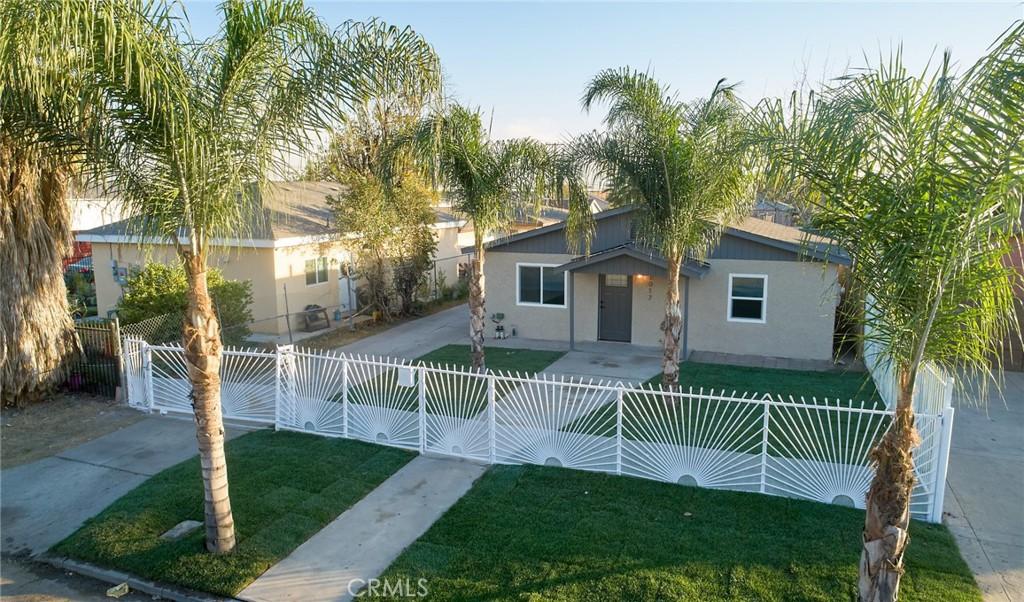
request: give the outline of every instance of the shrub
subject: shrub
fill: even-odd
[[[151,263],[128,279],[125,292],[116,307],[119,319],[127,325],[160,316],[169,315],[183,317],[187,306],[188,281],[183,268],[179,264],[174,266],[157,263]],[[252,321],[251,306],[252,300],[251,281],[226,280],[218,269],[211,268],[208,278],[208,285],[215,308],[221,323],[224,344],[234,345],[243,343],[250,333],[247,325]]]

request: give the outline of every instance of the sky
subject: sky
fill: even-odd
[[[308,2],[332,28],[349,19],[361,20],[376,17],[398,26],[411,26],[432,44],[441,58],[449,93],[461,102],[493,114],[493,135],[498,138],[529,136],[553,143],[601,126],[602,111],[585,114],[578,103],[584,86],[601,69],[628,66],[650,72],[686,100],[707,95],[720,78],[741,83],[740,94],[747,102],[787,95],[801,79],[817,83],[874,61],[902,44],[906,65],[917,72],[948,48],[962,70],[974,62],[1014,20],[1024,17],[1024,1],[997,3],[709,3],[567,2],[563,3],[431,2]],[[191,27],[198,38],[215,34],[220,23],[215,2],[185,2]]]

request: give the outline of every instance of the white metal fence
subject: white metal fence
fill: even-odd
[[[680,484],[765,493],[862,507],[871,476],[867,453],[890,423],[891,411],[864,403],[797,399],[708,391],[673,392],[623,383],[504,373],[477,373],[457,367],[410,363],[406,360],[355,356],[329,352],[298,350],[288,346],[272,351],[226,349],[222,369],[222,401],[225,418],[328,436],[348,438],[491,463],[551,465],[632,476]],[[136,340],[124,341],[129,403],[143,410],[166,412],[191,412],[190,390],[181,347],[152,345]],[[915,453],[918,483],[910,505],[915,518],[940,521],[953,411],[947,408],[937,413],[919,412],[916,419],[923,441]]]

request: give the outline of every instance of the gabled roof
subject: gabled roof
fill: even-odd
[[[267,182],[262,199],[262,216],[252,215],[249,227],[239,227],[240,235],[237,240],[258,241],[307,240],[318,239],[328,240],[339,235],[333,223],[334,215],[327,198],[345,193],[345,187],[338,182],[277,181]],[[95,242],[118,242],[118,240],[103,240],[130,237],[138,233],[137,218],[129,218],[79,233],[78,239]],[[435,227],[456,227],[464,223],[459,217],[437,208]],[[187,236],[187,232],[182,232],[182,236]]]
[[[580,271],[585,271],[589,268],[607,264],[613,260],[627,258],[651,267],[653,270],[645,272],[638,270],[628,270],[627,273],[647,273],[653,275],[664,275],[668,273],[668,265],[663,256],[652,250],[640,248],[633,244],[626,244],[586,256],[576,258],[555,268],[556,272],[567,271],[571,272]],[[710,269],[710,264],[689,259],[680,266],[680,274],[687,277],[702,278]]]
[[[831,239],[793,227],[748,217],[727,227],[724,231],[726,235],[818,260],[849,265],[849,256],[836,246]],[[497,249],[524,240],[563,230],[566,224],[563,222],[497,239],[487,244],[486,249]],[[599,228],[602,221],[636,211],[636,206],[626,206],[611,209],[595,214],[594,218]],[[605,251],[597,248],[596,252]]]

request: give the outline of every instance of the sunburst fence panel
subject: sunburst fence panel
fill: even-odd
[[[690,486],[757,492],[863,508],[872,473],[869,451],[891,425],[891,409],[861,402],[697,390],[683,392],[591,379],[474,371],[456,366],[411,363],[402,359],[350,355],[285,346],[273,352],[234,348],[223,352],[221,392],[225,417],[327,436],[342,437],[491,463],[546,465],[618,474]],[[142,409],[191,413],[190,387],[182,347],[152,345],[128,339],[123,346],[129,404]],[[946,406],[941,413],[917,412],[916,425],[922,439],[914,454],[918,482],[910,502],[913,516],[935,522],[940,521],[954,410]]]

